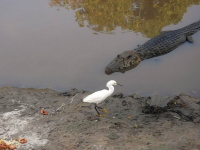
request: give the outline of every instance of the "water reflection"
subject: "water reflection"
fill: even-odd
[[[124,1],[118,0],[62,0],[50,0],[50,6],[56,6],[63,7],[67,9],[71,9],[76,10],[76,20],[81,27],[86,26],[90,28],[95,31],[100,32],[113,33],[111,32],[117,28],[115,27],[120,27],[123,29],[131,30],[136,32],[140,32],[148,37],[153,37],[159,34],[163,27],[172,24],[177,24],[182,19],[183,15],[187,10],[188,7],[195,4],[200,4],[200,0],[161,0],[163,1],[157,0],[128,0]]]

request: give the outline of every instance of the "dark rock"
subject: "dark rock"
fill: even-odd
[[[165,98],[157,96],[154,96],[146,100],[146,104],[143,108],[142,112],[148,114],[158,114],[166,112],[172,112],[177,114],[183,119],[187,121],[200,122],[200,107],[199,102],[200,100],[198,99],[193,98],[184,94],[180,94],[179,96],[171,97],[167,97]]]
[[[112,97],[117,98],[123,98],[123,93],[117,93],[112,96]]]

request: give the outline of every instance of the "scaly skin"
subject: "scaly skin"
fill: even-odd
[[[163,32],[159,35],[149,40],[142,45],[137,48],[133,50],[127,51],[122,52],[121,54],[117,55],[117,57],[109,63],[105,69],[105,73],[107,74],[111,74],[115,72],[120,72],[124,73],[126,71],[134,68],[143,60],[148,59],[166,54],[170,52],[187,41],[191,43],[193,42],[191,35],[192,35],[197,32],[200,28],[200,20],[198,21],[193,23],[183,28],[171,31],[167,31]]]

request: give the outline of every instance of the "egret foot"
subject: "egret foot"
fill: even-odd
[[[106,109],[102,109],[102,112],[106,113],[107,115],[108,113],[108,111]]]
[[[107,116],[105,115],[97,114],[97,116],[102,117]]]

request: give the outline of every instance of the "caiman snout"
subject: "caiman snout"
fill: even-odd
[[[129,51],[125,51],[122,53],[118,55],[117,56],[117,57],[110,62],[105,69],[105,73],[108,75],[109,75],[115,72],[119,72],[124,73],[129,70],[135,67],[140,63],[141,59],[137,52],[136,52],[133,50]]]
[[[113,71],[107,67],[105,68],[105,72],[108,76],[109,75],[113,73]]]

